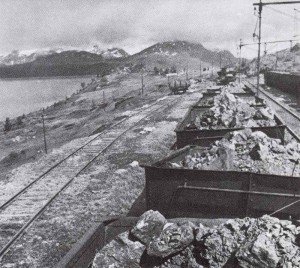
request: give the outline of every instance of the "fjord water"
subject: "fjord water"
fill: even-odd
[[[13,118],[34,111],[44,108],[56,102],[64,99],[81,88],[81,83],[83,82],[87,83],[91,81],[91,76],[84,76],[82,77],[67,77],[41,78],[19,79],[0,79],[0,121],[3,121],[7,117]]]

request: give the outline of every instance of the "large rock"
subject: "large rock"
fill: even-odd
[[[180,225],[174,223],[170,223],[166,224],[164,228],[159,237],[153,239],[149,244],[147,248],[147,254],[151,256],[155,256],[163,258],[181,251],[193,242],[194,236],[195,225],[190,222],[185,223]]]
[[[134,242],[128,239],[129,232],[126,232],[121,234],[114,240],[108,244],[97,253],[94,259],[92,268],[103,268],[107,267],[120,268],[140,268],[140,260],[143,253],[146,247],[138,241]]]
[[[157,211],[149,210],[142,215],[137,223],[131,231],[131,235],[133,235],[133,236],[144,244],[147,245],[156,237],[158,237],[163,229],[164,226],[167,222],[164,216]]]
[[[161,267],[177,268],[184,267],[195,268],[212,267],[216,268],[227,267],[252,268],[300,268],[300,226],[298,228],[289,221],[280,220],[276,218],[268,216],[257,218],[232,219],[217,226],[209,228],[204,226],[197,221],[197,225],[187,221],[175,221],[167,223],[166,219],[156,211],[149,211],[142,215],[134,229],[135,238],[144,241],[145,245],[138,241],[131,241],[127,232],[120,235],[97,253],[93,264],[93,268],[107,267],[116,268]]]
[[[261,131],[252,132],[251,129],[240,130],[229,133],[222,139],[213,143],[210,147],[204,150],[202,147],[194,148],[186,154],[183,160],[173,163],[168,164],[175,168],[197,169],[206,170],[226,170],[243,171],[256,173],[281,175],[286,176],[300,176],[300,143],[294,142],[289,142],[283,146],[280,140],[271,138]]]
[[[247,236],[247,240],[239,249],[236,254],[236,257],[240,266],[244,268],[253,267],[300,267],[300,261],[299,248],[296,242],[296,238],[299,233],[296,226],[292,225],[290,221],[281,221],[274,217],[264,216],[253,222],[253,223],[248,229],[246,234]]]
[[[204,259],[206,263],[208,263],[209,267],[223,267],[232,257],[232,256],[244,242],[246,238],[245,235],[245,230],[247,227],[249,219],[245,218],[247,219],[242,220],[238,219],[234,220],[230,220],[224,224],[222,224],[216,228],[209,229],[207,233],[200,236],[196,236],[196,241],[199,248],[198,252],[199,258]]]
[[[195,125],[200,129],[210,129],[231,128],[245,127],[274,126],[276,125],[276,121],[274,119],[274,115],[269,108],[255,108],[251,106],[251,104],[234,95],[229,92],[228,88],[221,89],[221,93],[214,97],[213,102],[213,107],[196,117],[195,121]]]
[[[278,261],[279,263],[280,258],[277,254],[276,250],[276,246],[272,238],[267,234],[263,233],[259,234],[254,242],[246,243],[240,250],[239,254],[241,254],[244,256],[238,256],[239,262],[242,267],[268,267],[273,268],[277,267]]]
[[[168,259],[160,265],[155,267],[174,268],[180,268],[184,267],[191,268],[203,268],[205,267],[199,264],[198,264],[194,256],[193,250],[194,248],[193,246],[189,246],[178,254]]]

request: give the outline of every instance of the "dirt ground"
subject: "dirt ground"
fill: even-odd
[[[140,75],[136,74],[125,75],[112,77],[109,85],[105,87],[105,98],[111,103],[103,110],[103,90],[84,92],[74,96],[58,105],[52,106],[45,110],[46,115],[47,135],[49,142],[50,151],[47,155],[42,152],[43,144],[41,122],[38,118],[39,112],[28,115],[24,121],[24,127],[6,134],[1,133],[0,141],[6,140],[8,142],[1,142],[0,149],[3,154],[1,162],[3,178],[0,183],[0,193],[6,192],[0,199],[4,200],[6,196],[23,187],[31,179],[41,173],[75,149],[84,141],[88,139],[90,134],[99,132],[130,114],[140,107],[150,104],[160,99],[173,100],[178,99],[177,104],[152,115],[138,124],[134,128],[115,143],[105,154],[101,156],[64,191],[40,217],[14,245],[0,261],[0,267],[53,267],[95,222],[102,222],[106,217],[126,215],[137,197],[142,193],[145,183],[143,170],[138,164],[157,160],[168,153],[175,140],[174,129],[192,104],[198,100],[201,95],[201,90],[179,96],[169,96],[169,91],[166,85],[166,78],[157,76],[146,76],[144,80],[146,85],[144,96],[138,94],[140,86]],[[22,150],[26,150],[25,156],[12,158],[8,157],[12,151],[18,154]],[[16,232],[12,226],[10,232]]]

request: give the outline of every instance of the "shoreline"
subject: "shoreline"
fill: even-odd
[[[66,91],[66,95],[64,96],[58,96],[58,99],[46,100],[42,100],[41,96],[41,100],[37,102],[35,106],[37,106],[41,105],[40,109],[36,107],[31,111],[27,111],[21,112],[14,116],[10,115],[0,118],[0,124],[4,123],[7,117],[11,120],[16,120],[16,118],[23,115],[28,116],[32,114],[32,113],[36,113],[43,109],[47,109],[47,108],[51,107],[57,103],[64,101],[68,99],[81,90],[82,90],[80,83],[81,82],[85,82],[86,84],[84,90],[85,90],[91,85],[91,81],[96,77],[92,76],[88,75],[89,76],[59,77],[44,78],[24,79],[0,79],[0,83],[3,82],[17,82],[15,83],[22,82],[37,82],[37,84],[40,80],[42,82],[49,81],[62,80],[68,82],[68,80],[79,79],[78,84],[71,87],[70,88],[70,92]],[[39,93],[38,95],[42,93],[41,92],[40,89],[34,90],[33,88],[32,92],[33,96],[35,91]],[[64,85],[60,85],[60,91],[64,90]],[[53,96],[57,95],[54,91]],[[14,88],[18,89],[18,85]],[[56,88],[54,84],[52,88]],[[85,80],[87,80],[88,78],[88,82],[84,81]],[[49,96],[51,95],[50,93]]]
[[[40,80],[57,79],[63,79],[80,78],[93,78],[97,75],[92,75],[92,74],[90,75],[79,75],[61,76],[44,76],[38,77],[40,76],[34,77],[22,77],[8,78],[4,78],[0,77],[0,81],[11,81],[28,80]]]

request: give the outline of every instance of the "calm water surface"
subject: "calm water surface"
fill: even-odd
[[[47,78],[16,79],[8,79],[0,80],[0,121],[3,121],[7,117],[13,118],[14,117],[47,107],[57,101],[65,99],[66,96],[69,96],[81,88],[81,82],[87,83],[91,81],[91,76],[85,76],[83,77],[75,77],[67,78],[63,77]]]

